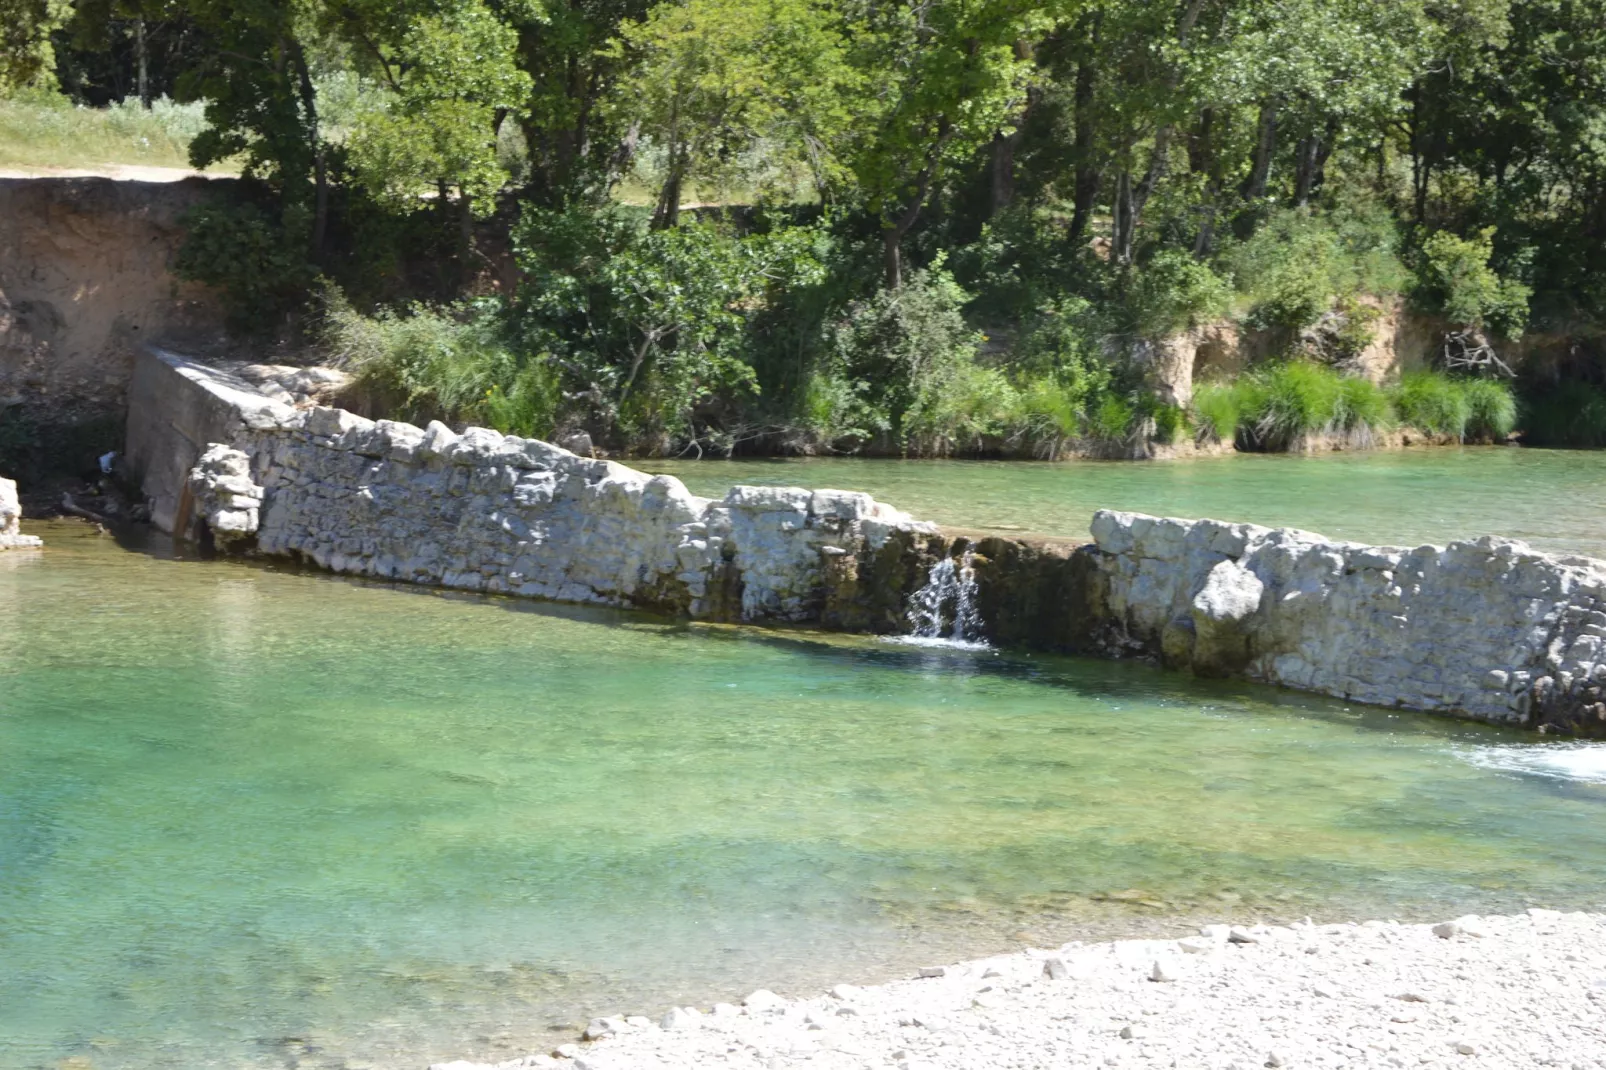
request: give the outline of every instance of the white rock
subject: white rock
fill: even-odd
[[[1070,978],[1070,971],[1064,959],[1059,957],[1050,957],[1043,960],[1043,966],[1042,973],[1045,978],[1052,980],[1064,980]]]
[[[1156,982],[1171,982],[1178,979],[1178,971],[1175,964],[1165,959],[1156,959],[1149,972],[1149,980]]]
[[[1215,950],[1218,946],[1215,942],[1200,938],[1185,938],[1177,941],[1177,948],[1186,954],[1206,954]]]
[[[948,972],[947,967],[941,966],[933,966],[929,967],[921,967],[918,971],[918,977],[923,979],[940,978],[945,977]]]
[[[1465,1041],[1460,1041],[1455,1044],[1455,1050],[1458,1054],[1470,1056],[1478,1053],[1478,1048],[1472,1043]]]
[[[782,1010],[787,1006],[787,1001],[772,991],[765,989],[757,989],[743,1001],[743,1005],[749,1012],[760,1013],[769,1013]]]
[[[1257,944],[1261,942],[1260,937],[1243,927],[1234,926],[1229,929],[1227,937],[1228,942],[1236,944]]]
[[[694,1008],[688,1007],[671,1007],[662,1018],[660,1025],[664,1030],[672,1030],[694,1028],[701,1024],[702,1014]]]
[[[1431,931],[1434,935],[1444,939],[1449,939],[1461,934],[1461,928],[1457,923],[1452,921],[1439,923],[1433,926]]]

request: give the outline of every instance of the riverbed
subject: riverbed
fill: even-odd
[[[0,556],[0,1067],[418,1067],[441,1057],[503,1057],[569,1039],[589,1016],[726,1000],[761,986],[800,996],[842,980],[879,980],[916,966],[1085,936],[1182,933],[1198,920],[1442,916],[1537,906],[1599,909],[1606,898],[1606,750],[1234,684],[1198,682],[1138,665],[906,647],[870,639],[707,625],[359,582],[285,568],[177,558],[160,544],[121,544],[81,524],[33,524],[47,551]],[[1605,456],[1489,450],[1293,461],[1303,469],[1143,466],[824,462],[676,469],[704,494],[737,479],[865,488],[907,510],[950,522],[1075,534],[1094,504],[1302,525],[1338,535],[1407,542],[1490,529],[1587,552],[1599,536]]]

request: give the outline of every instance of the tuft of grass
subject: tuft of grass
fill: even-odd
[[[1242,399],[1235,383],[1212,382],[1201,385],[1195,389],[1191,407],[1195,424],[1201,431],[1212,434],[1217,441],[1232,442],[1236,436],[1242,416]]]
[[[1406,374],[1392,392],[1394,405],[1404,423],[1424,431],[1461,439],[1465,436],[1471,416],[1471,407],[1467,392],[1462,382],[1436,372],[1420,371]]]
[[[1473,438],[1500,441],[1509,437],[1517,426],[1518,408],[1514,392],[1508,384],[1491,380],[1465,380],[1466,395],[1469,403],[1468,435]]]
[[[127,101],[98,110],[74,105],[58,94],[33,93],[0,100],[0,167],[24,169],[83,169],[108,166],[145,166],[189,169],[189,144],[205,127],[202,104],[180,104],[161,98],[147,112],[137,101]],[[227,167],[211,169],[227,173]]]
[[[1363,378],[1343,376],[1328,367],[1301,361],[1290,361],[1239,379],[1229,384],[1209,384],[1196,391],[1192,407],[1196,424],[1222,440],[1235,439],[1248,447],[1275,452],[1298,448],[1302,442],[1318,435],[1343,434],[1355,445],[1368,445],[1373,435],[1394,425],[1395,415],[1389,398],[1377,385]]]

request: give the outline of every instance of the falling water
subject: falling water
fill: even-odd
[[[981,621],[976,604],[976,584],[971,551],[965,550],[959,558],[944,556],[932,566],[926,584],[912,595],[906,615],[912,631],[906,640],[928,645],[949,645],[973,648],[985,648],[981,633]],[[944,626],[949,620],[951,624],[945,636]]]

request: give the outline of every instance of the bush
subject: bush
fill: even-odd
[[[1390,296],[1402,290],[1409,275],[1398,257],[1396,229],[1385,207],[1369,202],[1344,203],[1324,214],[1305,207],[1274,212],[1250,239],[1223,251],[1221,259],[1250,305],[1246,320],[1250,327],[1298,330],[1312,325],[1336,304],[1351,303],[1356,295]]]
[[[1507,383],[1484,379],[1464,380],[1469,410],[1467,433],[1472,438],[1500,441],[1509,437],[1517,425],[1517,402],[1514,392]]]
[[[478,424],[508,433],[534,437],[547,437],[555,425],[559,399],[555,374],[545,361],[516,355],[503,343],[499,310],[493,304],[468,304],[435,309],[415,305],[405,316],[386,311],[371,319],[355,312],[336,288],[327,288],[321,338],[333,361],[353,371],[360,384],[378,396],[387,413],[421,425],[435,418],[457,425]]]
[[[1491,268],[1493,227],[1480,231],[1476,239],[1464,239],[1444,231],[1435,232],[1423,243],[1421,254],[1419,299],[1431,309],[1440,312],[1456,326],[1489,332],[1512,339],[1520,338],[1527,325],[1530,287],[1515,279],[1503,278]]]
[[[1194,392],[1191,408],[1195,425],[1203,432],[1213,436],[1217,441],[1230,442],[1235,439],[1242,417],[1242,399],[1240,389],[1234,383],[1206,383],[1197,387]]]
[[[978,334],[967,326],[961,312],[968,296],[940,264],[913,272],[899,290],[881,290],[868,299],[854,303],[833,332],[836,365],[855,388],[869,423],[902,439],[918,425],[922,433],[931,433],[931,414],[942,410],[939,394],[969,373],[980,340]],[[906,428],[909,413],[925,412]]]
[[[1225,316],[1230,306],[1232,291],[1228,282],[1189,254],[1178,250],[1166,250],[1159,253],[1136,274],[1129,296],[1132,317],[1136,332],[1145,337],[1163,336]]]
[[[513,317],[521,350],[546,354],[562,372],[566,391],[585,400],[587,419],[630,442],[664,443],[665,439],[693,437],[708,427],[717,407],[727,409],[758,390],[751,361],[753,325],[785,290],[816,281],[823,270],[815,249],[820,235],[810,228],[788,227],[740,237],[705,222],[659,231],[647,231],[641,215],[619,210],[528,211],[515,236],[516,255],[524,276]],[[922,339],[907,354],[916,358]]]
[[[303,304],[317,274],[307,260],[307,238],[311,222],[302,208],[291,207],[278,219],[255,203],[221,197],[188,211],[182,219],[187,231],[174,268],[179,276],[218,288],[230,328],[246,333],[261,333],[278,324],[290,310]]]

